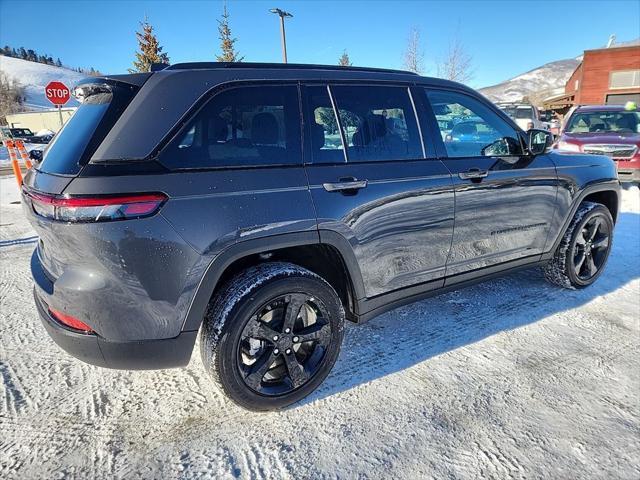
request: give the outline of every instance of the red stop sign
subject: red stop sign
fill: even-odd
[[[48,100],[55,105],[64,105],[69,101],[70,97],[70,91],[68,87],[62,83],[57,81],[51,81],[45,88],[45,94]]]

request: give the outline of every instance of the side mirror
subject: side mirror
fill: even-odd
[[[36,149],[29,151],[29,158],[34,161],[38,163],[42,162],[43,151],[41,150],[34,150]]]
[[[547,131],[543,130],[532,129],[527,131],[528,137],[528,145],[529,151],[532,155],[536,155],[544,153],[547,149],[551,147],[553,140],[551,133]]]
[[[503,137],[496,140],[490,144],[485,146],[481,150],[481,156],[505,156],[522,155],[522,147],[518,141],[510,137]]]

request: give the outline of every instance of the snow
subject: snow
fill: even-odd
[[[10,160],[8,150],[4,145],[0,145],[0,167],[10,167]],[[27,152],[31,151],[33,149],[39,150],[43,150],[47,146],[44,144],[38,144],[24,143],[24,146]],[[18,153],[18,159],[23,170],[23,172],[25,167]]]
[[[594,286],[578,291],[563,290],[546,283],[538,270],[525,271],[396,309],[361,326],[347,325],[341,355],[331,375],[310,398],[282,412],[257,414],[234,407],[210,381],[198,356],[198,344],[188,368],[145,372],[112,371],[89,366],[68,356],[51,341],[40,324],[31,297],[29,258],[37,239],[16,204],[0,208],[0,478],[464,478],[640,478],[640,430],[640,193],[637,187],[625,188],[612,253],[606,270]]]
[[[66,68],[58,67],[0,55],[0,71],[4,72],[8,77],[16,80],[25,87],[26,99],[26,107],[33,110],[48,109],[54,107],[46,98],[44,90],[46,85],[51,81],[60,81],[66,85],[70,89],[80,81],[86,77],[86,75]],[[80,105],[73,97],[65,106],[66,108]]]
[[[499,84],[479,89],[478,91],[494,102],[514,102],[521,101],[524,96],[529,96],[531,100],[545,98],[564,86],[575,69],[580,63],[579,59],[566,59],[549,63],[503,82]]]
[[[20,191],[14,176],[12,175],[10,176],[4,176],[0,177],[0,206],[4,206],[19,203],[20,201]]]

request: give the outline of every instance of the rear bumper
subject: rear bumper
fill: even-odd
[[[87,363],[102,367],[131,370],[162,369],[186,366],[189,362],[198,331],[184,332],[174,338],[158,340],[123,342],[111,342],[94,334],[84,334],[73,331],[58,323],[49,313],[43,302],[34,290],[35,301],[41,321],[50,336],[58,346],[73,356]]]
[[[31,263],[31,268],[34,281],[34,298],[41,321],[50,336],[58,346],[73,356],[87,363],[102,367],[131,370],[172,368],[185,366],[189,363],[198,331],[184,331],[174,338],[146,340],[122,341],[110,341],[96,334],[84,334],[64,326],[51,316],[45,299],[54,298],[54,286],[43,270],[35,251]]]

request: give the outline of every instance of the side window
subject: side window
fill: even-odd
[[[310,86],[305,88],[306,96],[306,105],[312,157],[314,163],[337,163],[345,161],[343,146],[337,121],[328,91],[326,86]]]
[[[487,106],[477,99],[460,93],[443,91],[427,91],[427,95],[435,115],[442,139],[449,157],[468,157],[514,155],[522,154],[522,148],[517,132],[507,123]]]
[[[424,158],[414,111],[407,88],[380,86],[332,86],[331,90],[335,100],[347,145],[348,160],[357,162]]]
[[[173,169],[290,164],[302,164],[300,137],[300,120],[298,104],[298,91],[296,86],[251,86],[233,88],[221,92],[213,97],[172,141],[161,154],[160,161],[166,166]]]

